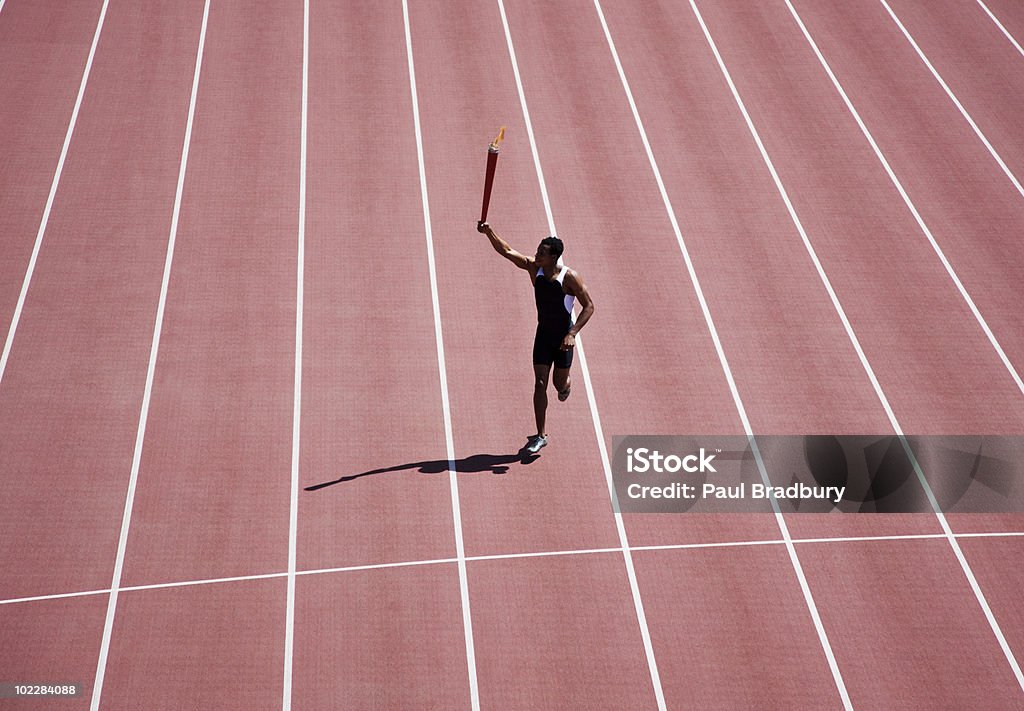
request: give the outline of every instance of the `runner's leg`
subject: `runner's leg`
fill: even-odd
[[[562,368],[555,366],[553,374],[553,383],[559,395],[559,400],[564,401],[568,396],[571,389],[570,368]]]
[[[542,435],[546,434],[545,428],[546,420],[547,394],[546,395],[551,368],[551,364],[534,364],[535,379],[533,400],[537,427],[537,434]]]

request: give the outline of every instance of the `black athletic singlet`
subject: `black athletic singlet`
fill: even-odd
[[[555,280],[549,281],[544,275],[543,269],[539,269],[534,283],[535,297],[538,315],[538,323],[533,352],[533,363],[538,364],[549,365],[553,363],[557,368],[567,368],[571,366],[573,349],[563,351],[559,349],[565,336],[573,324],[572,313],[574,297],[563,292],[563,281],[568,268],[563,265]]]

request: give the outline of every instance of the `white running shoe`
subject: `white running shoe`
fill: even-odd
[[[525,449],[529,454],[537,454],[540,450],[542,448],[546,446],[548,442],[546,436],[540,435],[533,435],[530,440]]]

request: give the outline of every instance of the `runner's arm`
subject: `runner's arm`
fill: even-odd
[[[579,274],[573,270],[569,270],[564,280],[566,291],[578,299],[582,309],[580,314],[574,325],[570,328],[563,341],[563,350],[574,347],[576,335],[590,319],[594,312],[594,303],[585,284]]]
[[[480,233],[486,234],[492,246],[499,254],[507,259],[520,268],[526,270],[530,270],[533,264],[533,259],[522,254],[513,249],[492,229],[488,223],[484,222],[478,224],[477,228]]]

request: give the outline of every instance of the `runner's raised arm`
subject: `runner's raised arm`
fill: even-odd
[[[534,260],[518,252],[510,247],[491,227],[488,222],[480,222],[477,226],[478,231],[487,235],[492,246],[499,254],[507,259],[520,268],[526,270],[531,270]]]

